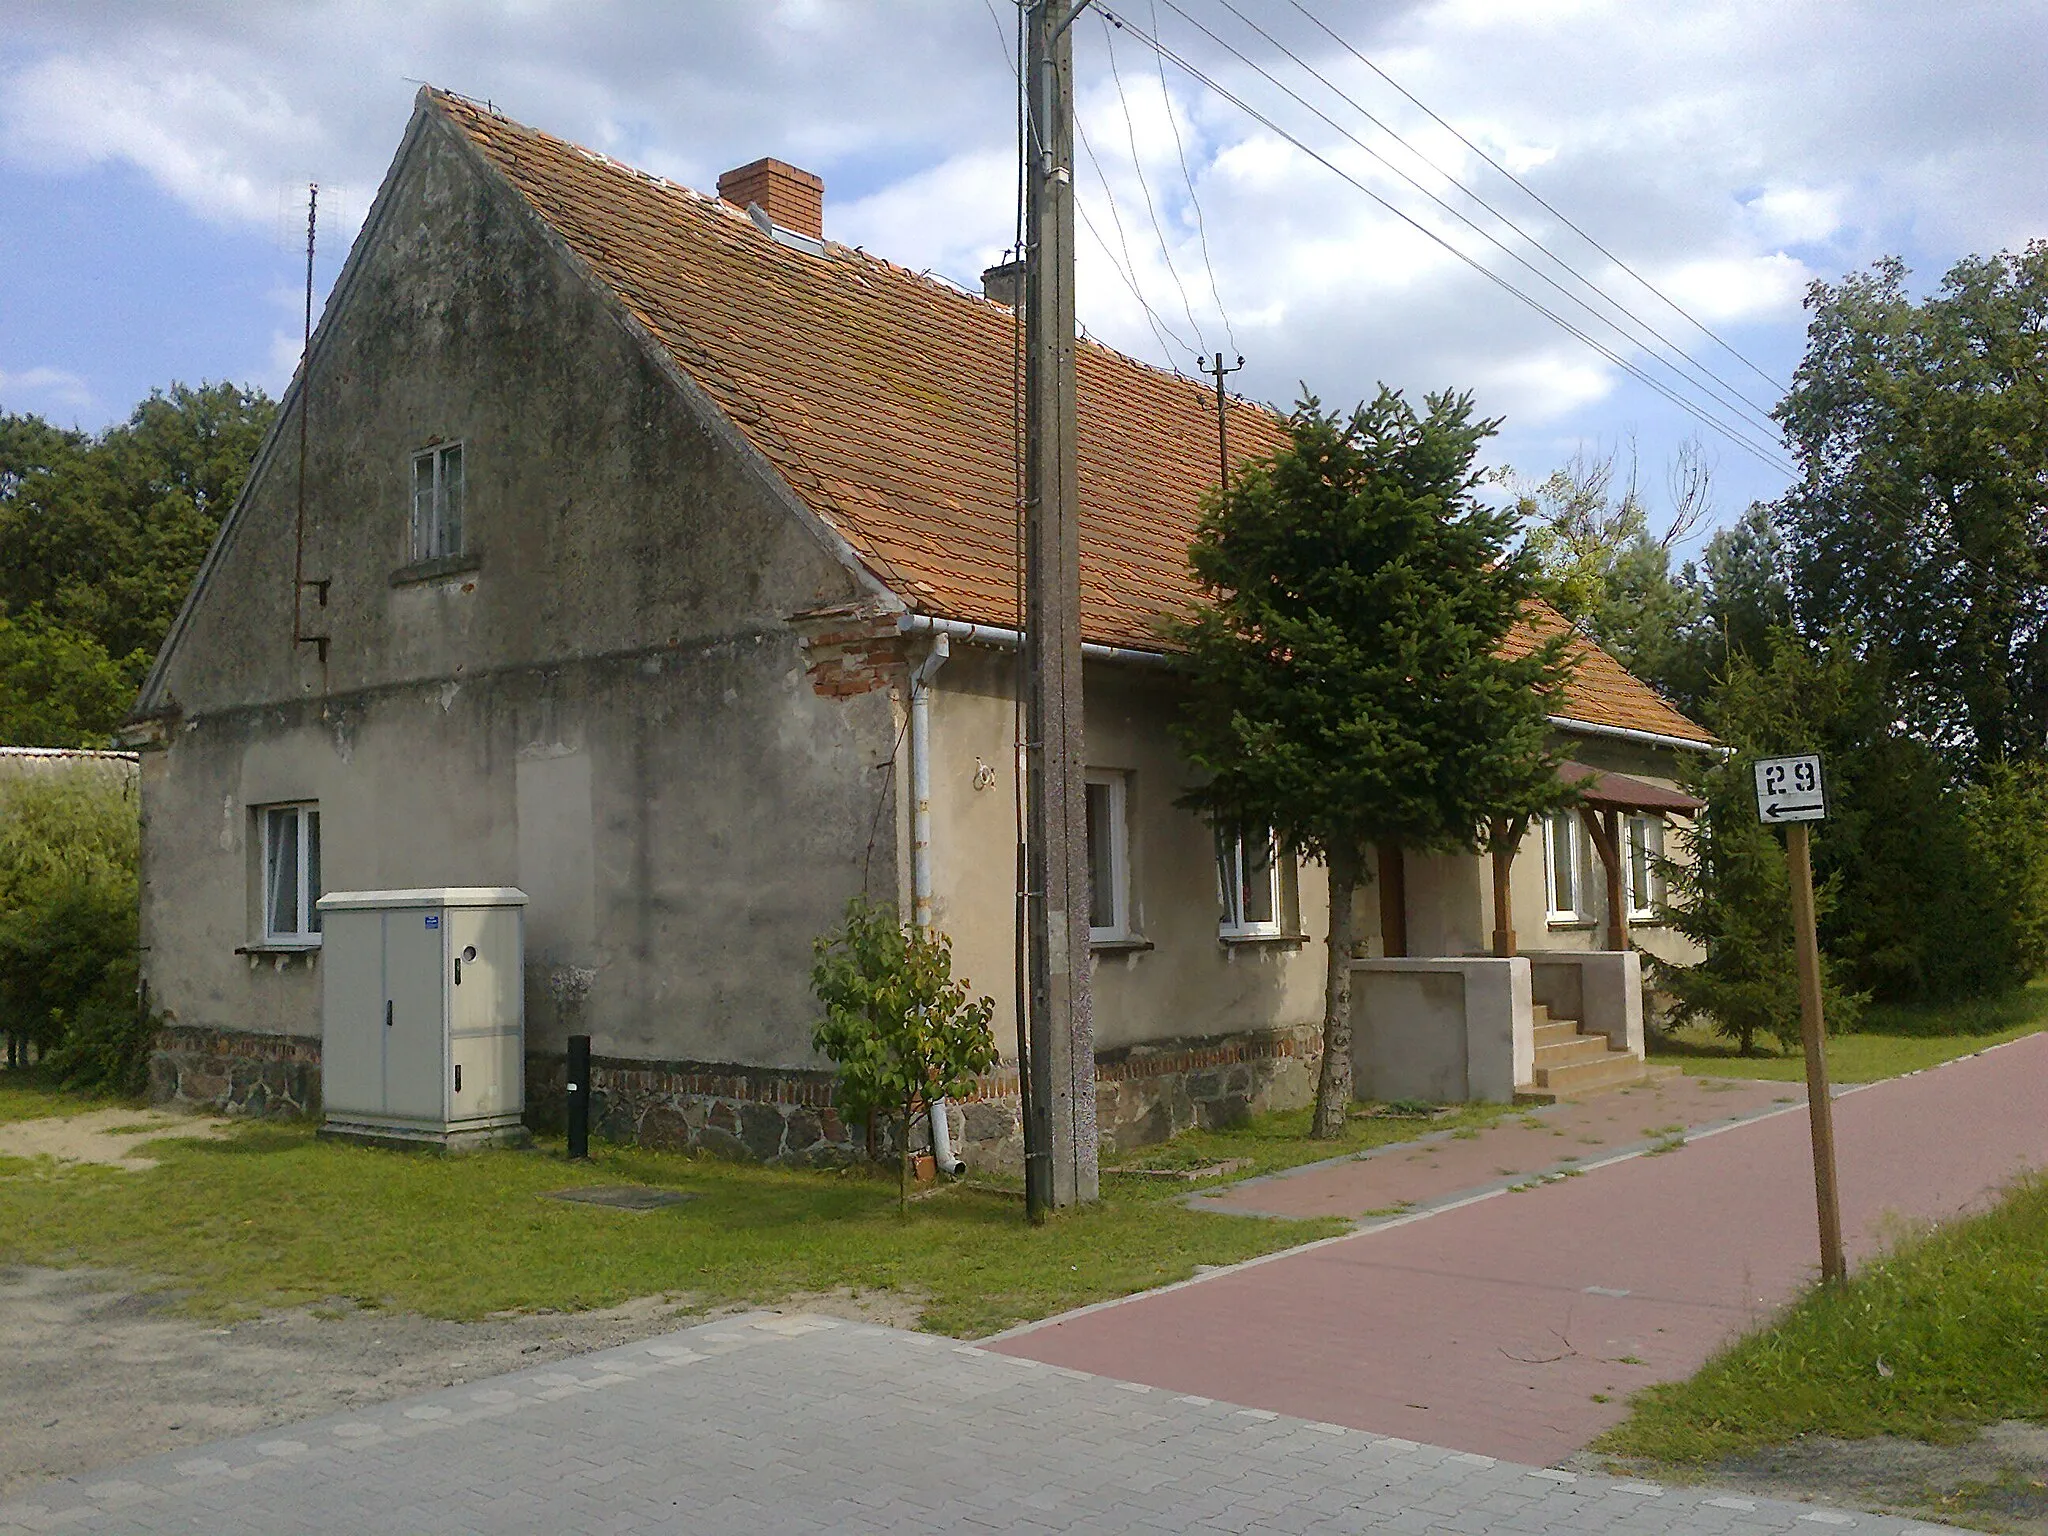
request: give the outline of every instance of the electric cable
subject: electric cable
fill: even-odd
[[[1161,1],[1224,50],[1299,105],[1307,110],[1361,151],[1423,196],[1444,213],[1464,226],[1559,295],[1563,299],[1585,313],[1591,320],[1612,332],[1631,348],[1639,348],[1658,366],[1668,371],[1679,380],[1682,387],[1699,391],[1733,414],[1748,427],[1773,434],[1777,433],[1776,425],[1761,408],[1739,398],[1731,399],[1687,376],[1673,364],[1609,317],[1594,308],[1547,273],[1538,268],[1518,252],[1425,186],[1415,177],[1397,165],[1306,98],[1281,81],[1270,72],[1188,13],[1174,0]],[[1262,31],[1262,35],[1287,57],[1327,86],[1328,82]],[[1431,236],[1449,249],[1456,249],[1433,232]],[[1225,8],[1242,17],[1226,0],[1222,0]]]
[[[1451,124],[1320,19],[1298,0],[1289,0],[1293,7],[1359,62],[1454,137],[1604,257],[1779,393],[1787,393],[1788,385],[1762,368],[1669,296]]]
[[[1212,297],[1232,352],[1241,353],[1220,289],[1210,252],[1204,213],[1190,168],[1166,76],[1164,60],[1155,51],[1154,58],[1162,95],[1196,226],[1199,244]],[[1148,0],[1153,30],[1158,31],[1156,4]]]
[[[1537,299],[1486,266],[1291,133],[1243,97],[1218,82],[1177,51],[1125,19],[1116,16],[1097,3],[1125,31],[1155,51],[1200,84],[1349,185],[1491,283],[1517,299],[1709,429],[1780,473],[1791,473],[1772,448],[1747,436],[1739,423],[1733,424],[1677,393]]]
[[[1075,211],[1141,307],[1157,340],[1170,363],[1176,346],[1185,352],[1194,350],[1158,314],[1145,298],[1136,280],[1136,267],[1113,191],[1080,121],[1074,120],[1075,134],[1103,190],[1123,254],[1124,265],[1120,265],[1087,212],[1076,186],[1074,200]]]
[[[1216,2],[1348,106],[1495,219],[1586,290],[1682,360],[1688,367],[1734,397],[1731,401],[1693,380],[1693,384],[1735,410],[1745,407],[1752,418],[1768,418],[1769,408],[1746,394],[1584,274],[1446,168],[1438,164],[1393,127],[1372,112],[1228,0]],[[1639,338],[1630,338],[1636,346],[1644,345]],[[1667,368],[1672,366],[1667,360],[1659,359]],[[1644,346],[1654,356],[1654,349]],[[1421,191],[1419,184],[1408,178]]]
[[[1178,272],[1145,175],[1135,133],[1135,125],[1116,60],[1112,28],[1107,19],[1100,17],[1110,72],[1124,120],[1134,174],[1168,272],[1179,294],[1185,316],[1195,335],[1198,353],[1207,354],[1208,344],[1199,322],[1194,315],[1185,284]]]

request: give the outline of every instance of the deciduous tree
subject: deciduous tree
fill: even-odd
[[[1918,303],[1907,293],[1904,263],[1892,258],[1836,284],[1810,288],[1808,346],[1792,390],[1777,412],[1803,472],[1779,506],[1791,550],[1799,623],[1810,635],[1851,627],[1888,654],[1901,704],[1918,733],[1974,764],[2037,755],[2048,745],[2048,430],[2048,242],[2035,242],[2021,252],[1968,258],[1951,269],[1935,293]]]

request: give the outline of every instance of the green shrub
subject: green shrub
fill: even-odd
[[[131,1091],[139,1087],[150,1035],[139,1015],[136,993],[138,942],[137,898],[138,822],[133,789],[117,781],[68,777],[24,779],[0,790],[0,1028],[41,1050],[51,1072],[76,1085]]]
[[[815,942],[814,991],[827,1010],[814,1032],[814,1043],[839,1069],[838,1105],[849,1122],[882,1110],[900,1114],[899,1197],[907,1197],[911,1121],[919,1106],[967,1092],[977,1075],[990,1069],[998,1058],[990,1025],[994,1007],[990,998],[971,999],[966,984],[952,979],[950,943],[943,934],[918,930],[899,921],[893,907],[857,897],[850,900],[841,926]]]

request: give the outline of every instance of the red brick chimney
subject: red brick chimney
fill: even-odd
[[[824,183],[819,177],[774,158],[763,158],[721,174],[716,187],[720,198],[741,208],[756,203],[777,226],[817,239],[823,239],[822,218]]]

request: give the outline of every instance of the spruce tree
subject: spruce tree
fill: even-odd
[[[1177,734],[1190,761],[1207,779],[1183,799],[1225,828],[1272,829],[1279,849],[1324,862],[1330,873],[1330,929],[1322,1063],[1313,1133],[1338,1135],[1352,1097],[1348,973],[1357,938],[1354,895],[1366,876],[1366,849],[1384,841],[1420,851],[1478,850],[1497,826],[1517,836],[1529,819],[1574,798],[1558,778],[1545,716],[1568,663],[1562,634],[1510,659],[1502,644],[1536,590],[1535,560],[1512,544],[1516,514],[1478,500],[1477,448],[1499,424],[1476,419],[1470,394],[1430,394],[1420,415],[1396,392],[1387,389],[1342,420],[1307,396],[1288,419],[1289,442],[1268,457],[1247,462],[1206,508],[1189,559],[1205,598],[1174,634],[1187,653],[1192,687]]]

